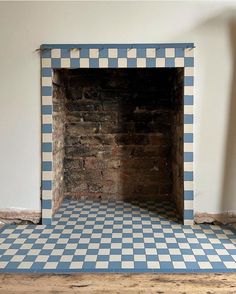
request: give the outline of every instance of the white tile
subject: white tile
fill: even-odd
[[[38,257],[37,255],[35,262],[47,262],[49,257],[49,255],[39,255]]]
[[[109,255],[110,253],[110,249],[104,248],[106,249],[99,249],[98,254],[101,255]]]
[[[8,262],[4,262],[0,261],[0,269],[4,269],[8,264]]]
[[[194,49],[192,48],[186,48],[185,51],[185,55],[184,53],[185,57],[194,57]]]
[[[43,133],[42,136],[42,142],[46,143],[48,142],[52,143],[50,142],[53,142],[52,135],[52,133]]]
[[[221,262],[221,260],[219,256],[217,255],[207,255],[208,260],[211,262]]]
[[[121,260],[121,255],[110,255],[109,257],[109,261],[113,261],[114,262],[115,261],[120,262]]]
[[[192,210],[193,208],[193,201],[191,200],[185,200],[184,203],[184,209],[188,210]]]
[[[195,262],[196,260],[196,259],[194,255],[183,255],[183,258],[185,262]]]
[[[96,264],[96,269],[107,269],[108,268],[108,264],[110,264],[106,261],[97,261]]]
[[[83,266],[83,262],[74,262],[72,261],[70,265],[70,269],[81,269]]]
[[[202,269],[212,269],[212,266],[210,262],[198,262],[198,264],[201,270]]]
[[[176,58],[175,59],[175,67],[184,67],[184,58],[179,57],[181,58],[178,57]]]
[[[70,58],[61,58],[61,68],[70,68]]]
[[[169,58],[174,57],[175,57],[175,49],[173,48],[166,48],[165,51],[165,57]]]
[[[25,255],[17,255],[13,256],[13,258],[11,260],[11,262],[22,262],[25,257]]]
[[[53,176],[53,172],[51,171],[43,171],[42,174],[42,179],[45,180],[52,180]]]
[[[99,56],[99,49],[97,48],[92,48],[94,49],[89,49],[89,57],[92,58],[98,58]]]
[[[180,261],[173,261],[173,267],[176,269],[185,269],[186,267],[185,263]]]
[[[184,86],[184,95],[194,95],[194,86]]]
[[[51,59],[49,58],[42,58],[42,68],[51,68]]]
[[[99,68],[108,68],[108,58],[99,58]]]
[[[140,255],[142,254],[138,255],[139,254],[136,255],[135,253],[134,257],[134,261],[146,261],[146,255]]]
[[[145,67],[146,67],[146,58],[137,58],[137,67],[142,67],[140,68]]]
[[[223,262],[227,269],[236,269],[236,262],[230,262],[224,261],[226,262]]]
[[[80,68],[89,68],[89,59],[87,58],[80,58]]]
[[[60,259],[60,262],[71,262],[73,258],[73,255],[62,255]]]
[[[170,255],[167,255],[162,254],[158,255],[158,257],[159,261],[163,262],[167,262],[171,261],[171,259]]]
[[[206,254],[205,253],[202,249],[192,249],[192,250],[194,254],[194,255],[199,256],[197,255],[201,256]]]
[[[194,105],[184,105],[184,114],[193,114],[194,107],[192,106]]]
[[[85,261],[88,262],[96,262],[97,260],[97,255],[86,255],[85,257]]]
[[[156,261],[148,261],[147,263],[147,267],[150,269],[159,269],[160,267],[160,263]]]
[[[121,68],[126,68],[127,66],[127,58],[118,58],[118,67]]]
[[[193,133],[193,124],[184,124],[184,133]]]
[[[33,264],[33,262],[21,262],[18,267],[18,269],[30,269]]]
[[[134,268],[134,262],[132,261],[123,261],[121,267],[124,269],[130,268]]]
[[[136,58],[137,56],[137,49],[135,48],[130,48],[132,49],[128,49],[127,52],[127,57],[130,58]]]
[[[42,77],[42,86],[52,86],[52,77]]]
[[[108,51],[108,57],[111,58],[117,58],[118,56],[118,50],[115,48],[109,48]]]
[[[123,248],[122,250],[122,254],[125,255],[133,255],[133,249],[131,248]]]
[[[78,48],[74,48],[70,50],[70,58],[79,58],[80,56],[80,50]]]
[[[52,49],[51,52],[51,57],[54,58],[60,58],[61,56],[61,50],[59,49]]]
[[[52,105],[53,104],[52,97],[53,96],[42,96],[42,105]],[[45,116],[44,113],[43,116]]]
[[[147,48],[146,51],[146,57],[149,58],[155,58],[156,56],[156,48]]]
[[[156,61],[156,67],[165,67],[165,58],[157,58]]]
[[[184,162],[184,171],[193,171],[193,162]]]
[[[185,67],[184,70],[184,76],[187,76],[185,77],[189,76],[193,77],[194,75],[194,67]]]
[[[184,181],[184,190],[193,190],[193,181]]]

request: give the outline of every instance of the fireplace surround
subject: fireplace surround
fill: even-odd
[[[105,199],[131,200],[137,197],[158,201],[164,197],[172,197],[185,224],[192,224],[193,220],[193,70],[194,66],[193,53],[194,44],[141,44],[137,45],[41,45],[42,106],[42,224],[50,224],[54,213],[59,207],[64,196],[76,198]]]

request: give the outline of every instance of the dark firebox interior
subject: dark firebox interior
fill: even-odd
[[[167,198],[172,199],[181,213],[183,209],[183,68],[178,68],[138,68],[133,69],[68,69],[54,70],[53,120],[54,160],[54,204],[57,208],[63,197],[71,197],[75,199],[106,199],[130,201],[135,199],[144,201],[149,200],[160,201]]]

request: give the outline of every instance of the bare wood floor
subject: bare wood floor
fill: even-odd
[[[36,293],[48,293],[52,294],[67,293],[160,293],[158,294],[165,293],[205,293],[209,294],[214,293],[236,293],[236,273],[231,274],[131,274],[87,274],[65,275],[53,275],[19,274],[4,274],[0,275],[0,293],[3,294]]]

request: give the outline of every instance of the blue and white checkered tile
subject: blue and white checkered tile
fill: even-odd
[[[83,44],[85,45],[61,44],[54,45],[46,44],[41,46],[41,63],[42,123],[42,198],[42,218],[43,224],[51,224],[53,207],[52,194],[53,196],[53,154],[52,150],[53,140],[53,122],[52,118],[53,108],[52,96],[53,90],[53,70],[64,68],[70,69],[77,68],[180,68],[184,68],[184,170],[184,212],[183,217],[185,225],[189,225],[193,224],[193,206],[194,190],[193,183],[194,179],[193,174],[193,163],[194,159],[193,152],[193,129],[194,117],[193,113],[194,97],[194,44],[189,43],[175,44],[100,44]]]
[[[236,271],[236,233],[227,228],[207,225],[185,226],[178,223],[175,212],[169,202],[159,203],[149,202],[145,203],[132,202],[132,203],[104,201],[99,202],[89,201],[73,201],[65,200],[55,217],[52,225],[22,225],[16,226],[10,225],[3,227],[0,236],[0,272],[39,272],[43,273],[52,272],[58,273],[75,272],[205,272],[209,271],[220,272]]]

